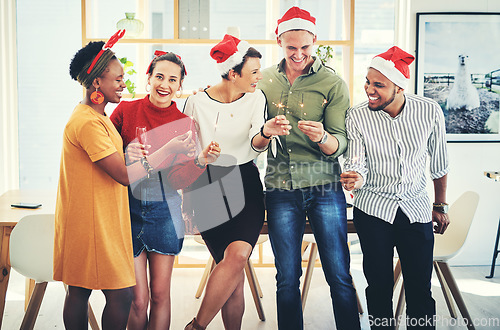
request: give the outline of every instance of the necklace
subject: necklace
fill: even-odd
[[[221,93],[220,87],[217,87],[217,90],[222,102],[225,103],[229,103],[227,102],[226,102]]]
[[[222,102],[226,104],[227,103],[228,103],[230,102],[226,102],[222,95],[222,94],[219,86],[217,89],[219,95]],[[233,117],[233,115],[234,114],[230,113],[230,117]]]

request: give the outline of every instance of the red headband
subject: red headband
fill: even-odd
[[[97,62],[98,60],[107,49],[111,49],[124,35],[125,33],[125,29],[120,29],[122,30],[119,30],[105,43],[100,51],[94,59],[87,71],[87,74],[91,74],[90,73]]]
[[[146,71],[146,74],[148,74],[152,64],[155,58],[159,57],[160,56],[165,55],[169,52],[162,51],[160,50],[156,50],[154,53],[155,57],[153,59],[150,63]],[[181,57],[179,55],[175,54],[178,59],[182,61]],[[187,71],[184,64],[184,67],[185,75],[187,75]]]

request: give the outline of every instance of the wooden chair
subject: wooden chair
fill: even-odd
[[[245,271],[249,285],[258,314],[260,320],[265,321],[265,316],[261,300],[263,294],[255,272],[255,270],[251,260],[249,258],[245,267]],[[214,259],[210,256],[205,268],[204,274],[203,274],[195,296],[197,299],[201,297],[207,282],[209,276],[216,264],[215,263]],[[260,235],[256,244],[256,246],[264,242],[268,239],[267,235]],[[205,244],[200,234],[193,237],[195,241],[201,244]]]
[[[467,236],[479,202],[479,196],[476,192],[468,191],[461,195],[451,206],[449,211],[450,224],[444,235],[435,235],[433,263],[435,271],[440,283],[447,306],[452,317],[457,318],[457,313],[454,306],[453,300],[454,300],[463,318],[467,320],[467,325],[468,329],[474,329],[473,322],[462,297],[460,291],[448,265],[448,260],[458,254],[463,246]],[[401,288],[395,313],[396,320],[398,320],[405,304],[404,284]],[[401,273],[401,268],[398,261],[394,276],[396,285]]]
[[[21,274],[35,282],[35,283],[20,329],[33,329],[35,324],[44,294],[46,289],[47,283],[53,281],[53,261],[54,239],[54,214],[37,214],[26,216],[19,221],[12,231],[10,237],[10,259],[11,267]],[[89,303],[88,310],[89,322],[93,330],[100,330],[97,321]]]

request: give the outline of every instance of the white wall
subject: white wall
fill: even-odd
[[[460,254],[451,260],[449,264],[462,265],[490,265],[500,216],[500,183],[484,177],[483,171],[500,171],[500,143],[448,143],[451,171],[448,176],[448,202],[451,203],[455,200],[464,192],[468,190],[477,191],[480,195],[480,202],[466,242]],[[409,0],[402,4],[409,25],[407,29],[406,40],[399,40],[400,45],[415,54],[416,46],[416,12],[500,12],[500,0],[491,0]],[[412,79],[409,91],[414,90],[414,83]],[[433,197],[432,183],[430,184],[429,189]],[[414,66],[412,66],[412,76],[414,76]],[[500,266],[500,257],[496,263]]]
[[[19,161],[20,189],[45,189],[56,190],[59,176],[59,169],[62,141],[62,134],[66,123],[74,108],[82,98],[83,94],[81,85],[69,77],[69,64],[76,51],[82,47],[81,30],[81,4],[79,0],[51,0],[49,6],[47,1],[17,0],[17,51],[18,73]]]

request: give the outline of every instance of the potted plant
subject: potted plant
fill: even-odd
[[[125,57],[123,57],[119,59],[120,61],[124,66],[125,77],[124,78],[127,90],[131,94],[133,99],[135,96],[135,90],[136,86],[134,82],[131,81],[132,76],[138,73],[134,70],[133,66],[134,64]]]
[[[323,65],[327,65],[328,61],[333,58],[334,51],[333,47],[332,47],[328,45],[318,45],[316,52],[317,57],[320,59]]]

